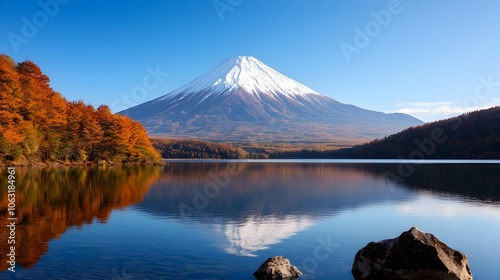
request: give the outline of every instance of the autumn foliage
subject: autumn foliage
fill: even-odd
[[[0,54],[0,162],[11,162],[21,160],[32,162],[52,162],[109,163],[156,162],[160,161],[161,157],[151,144],[146,131],[141,124],[127,117],[112,114],[108,106],[102,105],[96,109],[92,106],[85,104],[81,101],[70,102],[50,87],[50,80],[34,62],[26,61],[17,64],[8,56]]]

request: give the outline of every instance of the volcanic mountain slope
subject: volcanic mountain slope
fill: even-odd
[[[283,141],[308,142],[347,142],[369,140],[391,134],[407,127],[422,124],[420,120],[404,114],[388,114],[367,110],[351,105],[343,104],[329,97],[322,95],[307,87],[281,74],[253,57],[240,56],[225,61],[217,67],[184,86],[163,96],[128,109],[120,113],[139,121],[144,125],[150,134],[178,138],[190,138],[210,140],[231,141],[279,142]]]

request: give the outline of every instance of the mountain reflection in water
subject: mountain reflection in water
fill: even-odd
[[[350,208],[354,208],[373,203],[382,203],[386,201],[403,201],[408,198],[408,192],[386,183],[385,178],[357,165],[308,164],[288,163],[248,163],[226,162],[217,163],[191,162],[175,162],[166,165],[159,180],[151,186],[150,190],[138,208],[152,215],[176,219],[182,219],[183,223],[201,225],[207,229],[220,235],[226,240],[222,246],[224,251],[232,254],[246,256],[255,256],[255,252],[265,249],[290,237],[314,225],[316,221]],[[218,183],[219,187],[215,188],[213,183]]]
[[[295,163],[187,162],[173,162],[166,165],[159,180],[153,185],[138,208],[152,215],[177,219],[182,219],[184,223],[204,225],[207,229],[222,235],[226,241],[223,250],[234,255],[254,256],[256,251],[262,250],[314,225],[315,221],[342,211],[367,205],[395,201],[403,202],[411,197],[410,190],[420,188],[440,193],[457,194],[475,199],[498,200],[500,195],[495,183],[499,180],[499,167],[495,165],[418,165],[412,175],[395,181],[391,175],[399,174],[399,164],[343,164],[321,163]],[[400,184],[405,188],[397,188]],[[220,187],[215,188],[214,183]]]
[[[173,227],[183,228],[170,238],[182,241],[182,235],[188,232],[199,232],[214,243],[215,250],[229,256],[254,256],[276,244],[285,242],[325,221],[367,206],[390,205],[396,204],[403,213],[421,211],[440,211],[436,204],[428,209],[429,199],[416,200],[415,194],[431,192],[435,198],[443,196],[492,204],[496,210],[500,200],[500,164],[429,164],[415,165],[412,175],[393,180],[398,173],[399,164],[390,164],[271,162],[242,162],[222,161],[204,162],[180,161],[167,163],[163,166],[133,167],[84,167],[66,168],[16,169],[16,261],[21,267],[36,270],[34,266],[49,249],[48,244],[50,240],[59,238],[71,227],[94,223],[106,223],[112,210],[122,208],[139,213],[149,218],[159,218],[160,230],[168,231]],[[7,220],[7,194],[3,191],[0,195],[0,219]],[[146,233],[144,241],[169,247],[170,240],[150,239],[155,233]],[[443,205],[443,210],[459,213],[468,210],[457,204]],[[8,267],[5,254],[0,257],[2,271]],[[0,239],[7,240],[7,227],[1,227]],[[7,252],[9,243],[0,241],[0,251]],[[7,176],[0,176],[0,185],[7,185]],[[72,252],[60,251],[64,255]],[[171,255],[171,262],[177,260]],[[203,264],[206,259],[199,257]],[[479,211],[489,210],[483,207]]]

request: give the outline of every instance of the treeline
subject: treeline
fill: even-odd
[[[287,151],[269,152],[269,158],[274,159],[328,159],[340,157],[338,155],[339,149],[333,150],[334,149],[324,150],[317,150],[313,149],[304,149],[296,151]]]
[[[261,159],[270,158],[267,154],[255,152],[248,152],[241,148],[233,146],[232,144],[222,143],[217,143],[199,140],[174,139],[152,138],[151,140],[154,146],[161,154],[163,158],[190,158],[213,159]]]
[[[155,163],[161,161],[161,157],[151,144],[146,131],[141,124],[127,117],[112,114],[108,106],[101,106],[96,109],[90,105],[86,105],[82,101],[70,102],[50,87],[50,80],[34,62],[26,61],[17,64],[8,56],[0,53],[0,163],[17,162],[37,163],[42,162],[87,163]]]
[[[284,148],[267,145],[249,144],[221,144],[204,141],[186,140],[172,140],[154,139],[153,142],[155,147],[162,152],[164,158],[211,158],[232,159],[243,158],[300,159],[434,159],[500,159],[500,106],[488,109],[467,113],[457,117],[425,124],[415,127],[411,127],[393,135],[350,148],[310,145],[309,147],[296,145]]]
[[[400,158],[411,159],[500,159],[500,107],[494,107],[489,109],[472,112],[456,117],[409,128],[396,134],[348,149],[342,150],[335,154],[336,157],[380,159],[396,159]]]
[[[337,152],[339,148],[332,146],[302,143],[298,144],[276,143],[271,144],[245,143],[218,143],[201,140],[178,139],[152,138],[151,141],[153,145],[161,154],[163,158],[176,158],[187,159],[191,158],[208,159],[302,159],[318,158],[325,159],[332,158]]]

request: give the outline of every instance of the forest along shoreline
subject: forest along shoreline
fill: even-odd
[[[81,167],[85,166],[89,167],[96,166],[152,166],[157,165],[157,166],[166,164],[163,159],[158,162],[137,162],[125,163],[103,162],[99,163],[87,162],[29,162],[24,160],[20,160],[16,162],[0,162],[0,168],[15,167],[40,168],[47,167]]]
[[[335,143],[334,139],[329,143],[225,143],[186,139],[169,139],[161,137],[150,137],[141,123],[121,114],[113,114],[108,106],[102,105],[97,108],[79,101],[69,101],[50,87],[50,80],[35,63],[28,61],[17,63],[5,54],[0,54],[0,167],[15,166],[40,167],[55,166],[130,165],[140,165],[163,164],[163,158],[173,159],[177,158],[192,159],[201,158],[226,159],[409,159],[500,159],[499,147],[500,143],[500,106],[478,111],[470,112],[457,117],[408,128],[398,133],[363,144],[354,138],[350,143]]]
[[[224,143],[201,140],[181,139],[169,139],[152,136],[151,141],[153,145],[161,154],[163,158],[176,159],[324,159],[365,159],[434,160],[438,159],[447,160],[475,159],[480,160],[496,160],[500,159],[500,106],[487,109],[466,113],[459,116],[408,128],[398,133],[363,144],[351,142],[336,143]]]
[[[50,85],[50,80],[35,63],[28,61],[16,63],[8,56],[0,53],[0,166],[49,166],[72,165],[117,164],[159,164],[163,162],[162,157],[153,146],[144,127],[140,123],[122,115],[111,113],[109,106],[101,105],[96,109],[91,105],[86,104],[81,101],[68,101],[59,93],[53,90]]]

